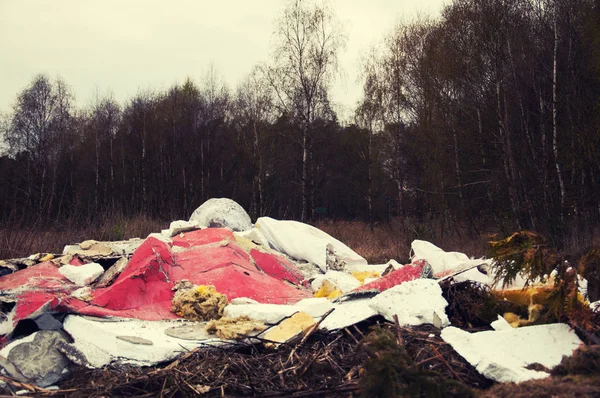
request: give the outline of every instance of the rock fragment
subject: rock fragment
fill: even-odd
[[[247,213],[239,204],[232,200],[227,198],[213,198],[208,200],[195,210],[191,216],[189,222],[195,222],[201,226],[212,227],[224,227],[232,229],[234,231],[246,231],[252,229],[251,219]]]
[[[69,359],[57,349],[58,341],[67,341],[61,332],[44,330],[34,333],[32,341],[28,341],[17,344],[11,347],[7,357],[8,360],[28,382],[33,383],[41,387],[46,387],[54,384],[66,378],[71,374]]]
[[[90,263],[77,266],[70,265],[68,264],[63,266],[58,270],[60,274],[78,286],[86,286],[90,284],[95,281],[98,277],[104,273],[104,268],[100,264],[96,263]]]

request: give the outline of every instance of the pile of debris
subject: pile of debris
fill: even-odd
[[[499,278],[503,259],[472,259],[462,253],[444,251],[426,241],[413,241],[410,264],[371,264],[341,242],[308,224],[262,217],[253,225],[245,210],[229,199],[211,199],[198,208],[188,221],[173,221],[170,228],[141,239],[118,242],[87,241],[65,247],[63,254],[36,254],[26,259],[0,260],[0,390],[48,395],[119,396],[193,394],[223,395],[306,396],[311,394],[381,396],[444,393],[461,397],[498,383],[544,379],[580,346],[598,343],[598,314],[588,302],[583,277],[570,278],[577,291],[563,289],[568,271],[547,275],[510,273],[510,278]],[[550,323],[546,307],[557,290],[564,291],[563,300],[576,300],[586,322],[555,318]]]

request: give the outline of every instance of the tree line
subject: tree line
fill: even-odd
[[[254,67],[248,77],[232,91],[212,67],[199,83],[189,79],[164,91],[142,91],[121,105],[110,96],[99,96],[86,107],[77,108],[70,87],[63,80],[40,75],[18,94],[13,108],[0,122],[7,150],[0,160],[0,220],[5,223],[52,222],[71,219],[91,221],[106,214],[145,214],[167,220],[185,218],[207,198],[232,197],[253,215],[306,220],[322,217],[379,221],[394,218],[436,222],[448,230],[458,222],[477,234],[483,224],[505,229],[534,229],[560,240],[570,227],[590,231],[600,219],[600,0],[456,0],[444,8],[441,17],[400,23],[361,59],[363,92],[351,123],[340,124],[328,94],[339,69],[338,55],[346,43],[344,31],[327,3],[304,0],[290,0],[275,24],[275,45],[269,62]]]

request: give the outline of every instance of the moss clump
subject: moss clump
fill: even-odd
[[[564,357],[560,364],[553,369],[552,370],[552,375],[593,375],[600,376],[600,345],[593,345],[591,346],[582,346],[575,351],[571,357]]]
[[[600,299],[600,248],[594,248],[581,257],[579,261],[579,267],[578,271],[588,282],[587,291],[589,300],[591,303]]]
[[[375,328],[370,334],[365,337],[361,343],[361,349],[368,353],[368,358],[363,367],[360,382],[360,396],[365,398],[423,397],[469,397],[474,396],[470,389],[457,381],[449,380],[434,372],[422,369],[414,363],[404,348],[398,344],[392,333],[380,328]]]
[[[457,283],[446,283],[441,286],[443,295],[449,304],[446,311],[452,325],[462,328],[473,328],[488,327],[492,322],[497,320],[498,315],[509,312],[521,315],[526,317],[527,311],[527,305],[522,305],[516,304],[499,297],[491,291],[488,286],[474,281],[465,281]]]

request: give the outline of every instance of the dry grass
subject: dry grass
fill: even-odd
[[[391,259],[401,262],[407,262],[410,256],[410,245],[413,240],[418,239],[426,240],[447,251],[458,251],[463,252],[470,256],[480,257],[485,254],[487,243],[483,236],[470,237],[464,228],[456,228],[452,231],[443,233],[435,224],[413,224],[409,221],[400,222],[398,219],[388,223],[376,223],[372,233],[367,222],[353,221],[318,221],[315,226],[343,242],[369,261],[369,263],[384,263]]]
[[[480,237],[469,238],[467,232],[457,229],[451,233],[442,233],[433,226],[420,224],[402,223],[397,220],[389,223],[377,223],[371,233],[368,223],[355,221],[332,221],[326,220],[315,223],[316,227],[323,230],[348,245],[371,263],[384,263],[391,259],[401,262],[408,261],[410,253],[410,243],[415,239],[427,240],[448,251],[462,251],[471,256],[483,256],[486,248],[485,240]],[[70,222],[50,227],[26,226],[21,228],[7,227],[0,229],[0,259],[24,257],[39,252],[47,252],[60,253],[65,245],[80,242],[88,239],[112,241],[137,237],[144,237],[151,233],[168,227],[169,222],[152,219],[143,215],[132,218],[118,216],[106,217],[95,223],[86,225]]]
[[[0,259],[25,257],[35,253],[44,252],[61,253],[65,245],[80,242],[88,239],[112,241],[140,237],[146,237],[149,233],[156,232],[168,227],[168,222],[163,222],[143,216],[131,218],[117,216],[106,218],[94,224],[86,225],[71,222],[50,227],[42,228],[36,226],[14,227],[8,227],[0,229]]]

